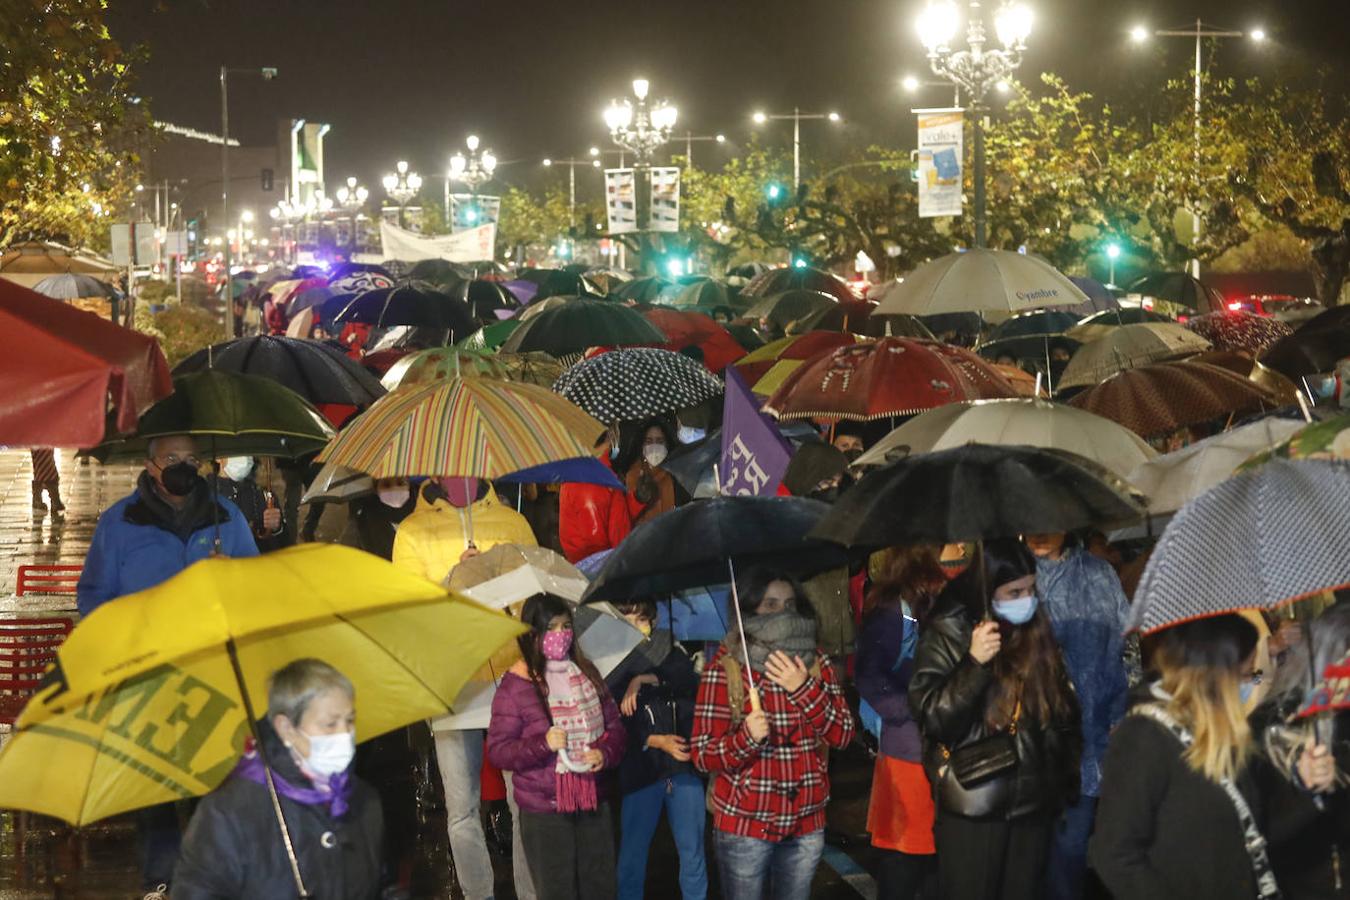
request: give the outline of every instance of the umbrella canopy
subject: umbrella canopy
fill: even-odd
[[[1074,406],[1116,421],[1145,439],[1166,435],[1179,429],[1237,413],[1253,412],[1276,406],[1275,398],[1252,382],[1227,370],[1201,363],[1183,362],[1164,362],[1123,371],[1073,397],[1069,402]]]
[[[779,361],[794,361],[801,362],[832,350],[853,345],[859,341],[854,335],[834,332],[809,332],[802,335],[786,337],[769,343],[751,352],[735,363],[735,368],[748,384],[753,385],[767,374]]]
[[[915,315],[978,311],[1015,312],[1054,305],[1077,305],[1088,301],[1087,296],[1067,278],[1047,263],[1035,257],[1011,251],[975,249],[948,255],[924,264],[886,292],[878,308],[879,313],[903,313]]]
[[[1065,308],[1082,316],[1086,316],[1103,311],[1117,309],[1119,305],[1117,298],[1109,288],[1092,278],[1080,276],[1070,276],[1070,280],[1089,298],[1087,303]]]
[[[1350,521],[1350,466],[1335,461],[1278,459],[1227,480],[1187,504],[1171,520],[1150,557],[1135,594],[1127,627],[1147,634],[1174,624],[1244,609],[1271,609],[1321,592],[1350,586]]]
[[[754,321],[765,320],[772,326],[784,331],[792,322],[805,319],[812,315],[833,309],[840,301],[831,295],[811,289],[792,289],[762,297],[740,315],[744,318]]]
[[[301,499],[301,503],[326,502],[348,502],[356,498],[374,493],[376,489],[375,480],[366,474],[340,465],[328,464],[323,466]]]
[[[906,456],[955,448],[970,443],[1031,446],[1070,452],[1099,464],[1123,478],[1158,454],[1138,436],[1108,419],[1045,400],[1020,398],[953,403],[924,412],[892,431],[853,463],[857,466],[883,465]]]
[[[1211,349],[1206,339],[1180,325],[1164,323],[1147,323],[1121,326],[1109,330],[1104,336],[1082,346],[1072,357],[1058,381],[1058,389],[1096,385],[1118,372],[1155,362],[1177,358]]]
[[[111,298],[116,294],[111,286],[105,282],[84,274],[63,273],[45,278],[35,284],[32,289],[43,296],[61,300],[68,300],[88,297],[101,298]]]
[[[774,267],[762,262],[753,261],[732,266],[726,272],[727,277],[739,279],[743,282],[747,282],[765,273],[772,271]]]
[[[392,272],[380,265],[372,263],[364,263],[352,261],[335,264],[330,273],[330,280],[337,280],[351,275],[364,273],[383,276],[392,280],[394,276]]]
[[[163,353],[154,339],[119,327],[103,319],[0,279],[0,332],[5,335],[5,365],[0,368],[0,445],[27,447],[90,447],[102,440],[109,423],[117,433],[134,431],[139,414],[173,390],[169,369]]]
[[[1337,329],[1350,327],[1350,305],[1340,305],[1326,309],[1296,327],[1298,332],[1311,332],[1330,328]]]
[[[357,296],[334,319],[339,323],[357,322],[382,327],[397,325],[414,325],[446,330],[460,337],[470,335],[479,327],[467,304],[444,293],[411,285],[401,285],[396,287],[371,290]]]
[[[1224,298],[1218,290],[1201,282],[1185,272],[1161,272],[1144,276],[1128,286],[1128,292],[1180,305],[1201,313],[1225,310]]]
[[[1247,461],[1243,468],[1255,466],[1274,458],[1332,460],[1350,463],[1350,415],[1341,415],[1333,418],[1308,424],[1281,443]]]
[[[1292,334],[1293,330],[1290,326],[1276,319],[1239,311],[1222,310],[1192,317],[1185,323],[1185,327],[1208,340],[1216,350],[1239,351],[1256,355],[1277,341]]]
[[[652,348],[629,348],[607,352],[576,364],[561,375],[553,389],[600,421],[609,424],[639,421],[689,408],[721,395],[724,389],[722,382],[691,358],[668,350]]]
[[[1161,313],[1139,307],[1124,307],[1089,315],[1066,332],[1067,336],[1086,343],[1107,335],[1114,328],[1130,324],[1155,323],[1176,323],[1174,319]]]
[[[818,330],[848,332],[864,335],[883,334],[885,329],[871,322],[871,316],[876,307],[876,303],[864,300],[837,301],[831,307],[821,308],[788,323],[786,329],[790,334]],[[913,331],[917,328],[927,331],[914,317],[894,317],[892,334],[896,336],[926,336]],[[906,322],[911,323],[906,329]]]
[[[181,375],[208,370],[239,373],[264,377],[293,391],[312,404],[337,404],[365,407],[387,392],[365,368],[339,350],[319,342],[291,337],[257,336],[221,343],[195,353],[175,367],[174,374]]]
[[[1338,713],[1350,708],[1350,652],[1338,660],[1328,663],[1324,668],[1321,678],[1308,694],[1304,703],[1294,715],[1298,718],[1306,718],[1326,713]]]
[[[845,565],[848,559],[839,547],[807,537],[829,508],[825,503],[804,498],[735,496],[687,504],[637,526],[609,557],[587,591],[584,601],[632,599],[728,582],[728,559],[739,572],[760,565],[782,568],[803,576]]]
[[[372,271],[355,271],[340,275],[335,273],[328,286],[336,294],[347,294],[358,295],[370,291],[391,288],[395,286],[395,280],[387,272],[370,270]]]
[[[0,759],[0,805],[43,813],[80,825],[133,809],[199,796],[215,788],[232,770],[240,752],[239,734],[252,724],[246,710],[265,711],[267,676],[293,660],[312,656],[332,661],[352,682],[361,705],[356,737],[361,741],[445,711],[469,676],[495,649],[525,630],[519,622],[458,597],[373,555],[331,544],[309,544],[250,559],[205,559],[158,586],[105,605],[79,624],[60,649],[52,680],[29,703]],[[446,635],[454,635],[454,653],[446,653]],[[196,704],[185,732],[186,704]],[[285,602],[257,602],[260,597],[285,597]]]
[[[1132,522],[1142,517],[1142,504],[1122,480],[1081,457],[1061,451],[1023,446],[994,446],[972,443],[953,448],[911,456],[871,473],[840,498],[812,535],[851,547],[878,548],[900,544],[963,542],[1038,533],[1067,532],[1086,527]]]
[[[1228,478],[1251,456],[1269,450],[1301,429],[1304,425],[1300,421],[1267,417],[1255,422],[1209,437],[1176,451],[1161,455],[1144,462],[1127,475],[1127,480],[1149,498],[1148,506],[1151,514],[1173,513],[1202,493]]]
[[[502,321],[485,326],[457,344],[461,348],[472,350],[496,351],[521,324],[520,320],[512,319]]]
[[[452,285],[473,277],[470,270],[444,259],[433,258],[419,261],[412,266],[408,273],[408,278],[412,280],[419,280],[435,284]]]
[[[697,309],[707,312],[720,308],[731,310],[744,308],[746,304],[741,298],[739,289],[715,279],[704,279],[680,288],[668,301],[673,307]]]
[[[1013,387],[1019,397],[1033,397],[1043,396],[1046,392],[1045,386],[1039,386],[1037,377],[1016,365],[995,363],[991,363],[991,367],[1005,378]]]
[[[483,279],[461,281],[448,291],[449,295],[467,304],[473,316],[479,319],[493,319],[497,310],[513,310],[519,306],[520,302],[512,292],[501,283]]]
[[[1350,357],[1350,325],[1340,327],[1329,325],[1313,329],[1303,328],[1267,347],[1259,360],[1265,365],[1296,381],[1303,377],[1332,371],[1340,360]]]
[[[1272,394],[1280,405],[1296,405],[1298,390],[1294,383],[1283,375],[1257,362],[1249,356],[1232,351],[1221,351],[1215,350],[1189,357],[1187,361],[1213,365],[1230,370],[1246,378]]]
[[[1082,317],[1072,312],[1061,310],[1040,309],[1016,314],[993,328],[987,338],[988,342],[1019,337],[1035,337],[1061,335],[1078,323]]]
[[[383,397],[350,424],[319,456],[318,461],[337,463],[378,478],[419,476],[497,479],[567,461],[580,461],[575,474],[586,475],[596,466],[609,471],[591,455],[596,438],[605,426],[565,399],[535,385],[467,377],[400,388]],[[590,477],[562,480],[595,480]]]
[[[173,376],[173,393],[152,406],[141,418],[133,438],[100,446],[101,455],[114,459],[143,458],[148,441],[157,437],[186,434],[202,439],[202,449],[214,456],[245,455],[295,458],[319,449],[331,439],[335,431],[323,415],[298,394],[268,377],[211,369]]]
[[[664,345],[666,349],[677,351],[695,347],[702,355],[703,365],[711,372],[720,373],[728,365],[746,356],[746,351],[726,329],[704,313],[687,310],[678,310],[665,307],[652,307],[642,310],[642,316],[664,333],[668,339]]]
[[[302,291],[298,291],[292,298],[288,306],[288,314],[294,316],[306,309],[313,308],[321,308],[328,301],[340,293],[330,285],[322,285],[308,288]]]
[[[792,266],[770,269],[751,279],[742,289],[741,296],[746,299],[761,298],[790,291],[803,290],[823,293],[841,302],[859,299],[845,281],[834,274],[816,268]]]
[[[430,348],[403,356],[387,370],[380,383],[389,391],[407,385],[423,384],[463,376],[475,376],[511,380],[511,370],[494,354],[455,346]]]
[[[43,276],[71,273],[101,276],[115,276],[120,271],[112,263],[82,255],[62,245],[52,242],[30,241],[9,245],[0,255],[0,271],[6,279],[29,287],[43,280]]]
[[[1017,396],[1012,386],[983,360],[966,350],[937,342],[903,338],[885,338],[838,349],[809,361],[788,376],[765,405],[764,411],[779,418],[840,418],[865,421],[911,414],[961,400],[989,399]]]
[[[608,296],[612,299],[630,301],[641,303],[654,303],[667,296],[672,297],[680,292],[681,285],[673,281],[658,276],[649,276],[631,280],[618,286],[609,292]]]
[[[598,298],[604,295],[604,290],[576,271],[529,269],[519,272],[519,279],[533,282],[539,286],[531,301],[534,302],[556,296],[582,296],[592,298]]]
[[[490,608],[501,609],[540,593],[550,593],[573,602],[579,602],[589,583],[582,573],[557,553],[547,548],[507,544],[499,544],[456,565],[447,576],[447,587],[452,591]]]
[[[501,346],[508,352],[538,351],[560,356],[582,352],[589,347],[658,344],[665,343],[665,336],[637,312],[622,305],[597,300],[577,298],[532,317],[515,329]]]

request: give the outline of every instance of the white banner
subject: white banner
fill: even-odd
[[[608,230],[610,234],[634,233],[638,231],[636,209],[636,183],[634,170],[630,168],[610,169],[605,171]]]
[[[962,215],[963,111],[944,110],[918,114],[918,141],[917,162],[919,217],[957,216]]]
[[[422,236],[385,221],[381,222],[382,258],[413,262],[428,259],[444,259],[451,262],[470,262],[494,259],[496,225],[487,225],[450,235]]]
[[[679,232],[680,169],[676,167],[653,167],[649,169],[650,175],[650,199],[649,230],[656,232]]]

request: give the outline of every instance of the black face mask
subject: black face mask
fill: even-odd
[[[853,463],[864,454],[864,450],[860,448],[853,448],[842,452],[849,463]]]
[[[161,485],[167,493],[177,497],[184,497],[190,495],[201,480],[196,467],[189,462],[183,461],[161,468]]]

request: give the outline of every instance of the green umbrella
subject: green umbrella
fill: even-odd
[[[510,319],[485,326],[455,345],[462,349],[492,352],[498,349],[515,330],[522,324],[519,320]]]
[[[251,455],[295,458],[320,449],[336,434],[325,418],[298,394],[268,378],[212,369],[174,377],[174,393],[150,407],[141,418],[133,438],[100,446],[93,455],[101,459],[143,458],[148,441],[156,437],[185,434],[197,437],[200,448],[214,457]]]

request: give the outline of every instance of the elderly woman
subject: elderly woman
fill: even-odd
[[[266,784],[262,758],[269,764],[305,885],[311,895],[329,900],[368,900],[379,896],[383,821],[378,794],[350,771],[355,751],[354,686],[335,668],[317,659],[300,659],[275,672],[268,681],[268,715],[256,724],[260,746],[250,746],[228,779],[200,803],[187,830],[173,884],[173,900],[215,900],[295,897],[296,888]]]

